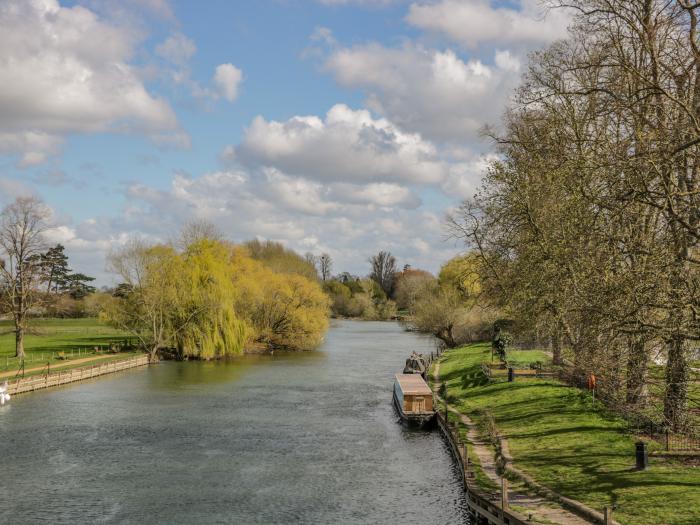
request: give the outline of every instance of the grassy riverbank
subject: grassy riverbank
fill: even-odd
[[[95,318],[81,318],[79,319],[38,319],[32,320],[29,333],[25,336],[26,369],[31,369],[51,363],[51,367],[61,365],[61,370],[67,370],[73,367],[91,365],[92,361],[85,358],[92,358],[96,362],[104,362],[134,355],[134,352],[112,354],[113,357],[104,357],[103,351],[107,350],[111,343],[120,343],[129,338],[125,333],[100,323]],[[19,365],[18,359],[14,357],[15,351],[15,343],[12,323],[8,321],[0,321],[0,372],[16,371]],[[70,361],[75,361],[74,366]]]
[[[675,459],[651,458],[648,471],[638,472],[633,469],[635,436],[626,433],[625,421],[610,415],[597,403],[594,407],[588,394],[552,380],[518,378],[514,384],[503,380],[489,381],[481,371],[481,363],[490,361],[490,348],[486,344],[467,346],[447,352],[442,359],[440,375],[447,384],[450,402],[481,424],[490,416],[507,440],[516,466],[553,490],[601,511],[604,506],[618,505],[614,517],[623,524],[646,525],[688,525],[700,523],[700,467]],[[523,363],[548,360],[542,352],[511,352],[509,359]]]

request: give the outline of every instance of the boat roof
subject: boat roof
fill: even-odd
[[[421,376],[418,374],[396,374],[395,378],[403,394],[418,395],[432,395],[432,391]]]

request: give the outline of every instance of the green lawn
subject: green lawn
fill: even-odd
[[[63,352],[64,356],[69,360],[93,356],[107,350],[111,343],[118,343],[130,339],[128,335],[107,325],[101,324],[95,318],[83,318],[79,319],[33,319],[29,333],[25,336],[26,368],[31,368],[44,365],[48,362],[58,364],[66,361],[58,358],[59,352]],[[17,370],[19,364],[18,359],[14,357],[15,349],[13,326],[10,321],[0,321],[0,372]],[[127,353],[116,355],[124,357]],[[62,370],[70,368],[65,366]]]
[[[548,380],[518,378],[514,384],[502,380],[490,382],[481,372],[481,362],[490,361],[490,347],[482,344],[469,346],[447,352],[442,360],[440,375],[448,384],[448,395],[458,408],[477,420],[484,411],[489,411],[508,440],[515,465],[552,489],[601,511],[604,506],[617,505],[615,518],[623,524],[646,525],[694,525],[700,523],[700,467],[688,461],[652,458],[650,468],[642,473],[634,470],[635,436],[626,433],[625,422],[606,413],[600,405],[593,406],[589,395],[585,392]],[[521,363],[547,360],[544,353],[536,351],[509,352],[509,359]]]

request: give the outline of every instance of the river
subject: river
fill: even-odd
[[[397,323],[333,321],[324,344],[315,352],[242,357],[226,363],[164,363],[54,389],[17,396],[0,410],[0,523],[16,524],[133,523],[194,524],[227,523],[245,524],[466,523],[466,503],[456,468],[439,433],[409,430],[399,425],[391,403],[393,377],[411,350],[433,351],[432,339],[403,331]]]

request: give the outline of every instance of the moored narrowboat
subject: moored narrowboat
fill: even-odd
[[[430,388],[420,374],[396,374],[395,379],[393,395],[394,404],[402,420],[412,426],[426,427],[433,423],[435,412],[433,406],[433,396]]]

